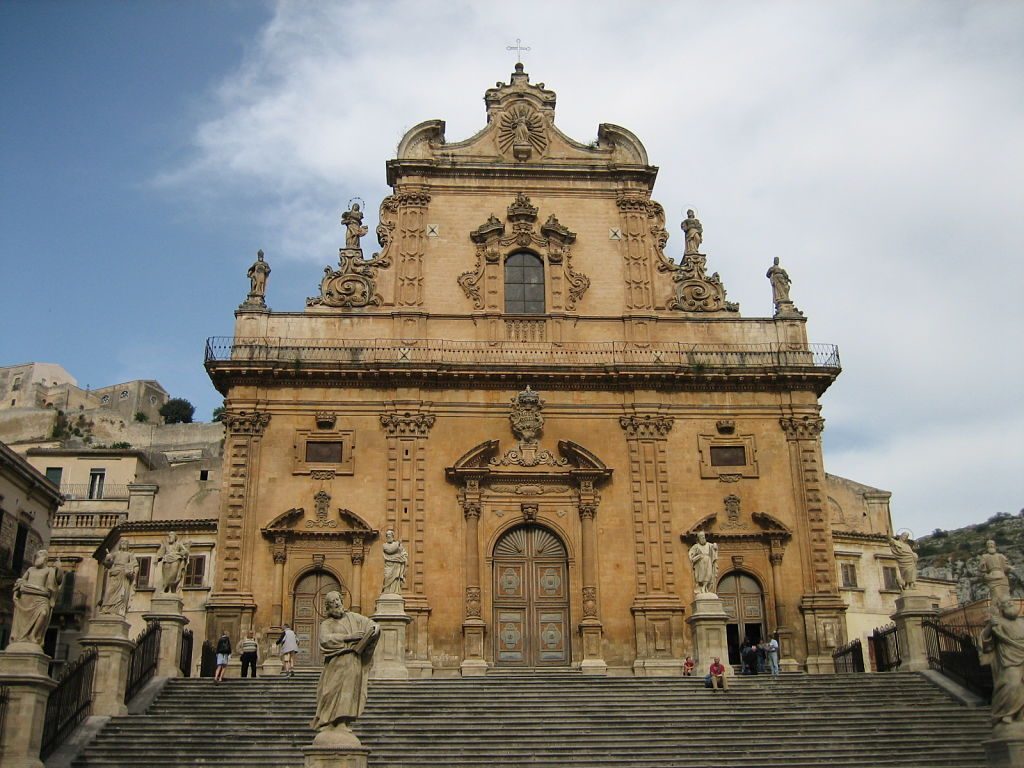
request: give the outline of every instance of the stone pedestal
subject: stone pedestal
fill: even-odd
[[[723,602],[715,593],[705,593],[697,596],[691,607],[691,615],[686,619],[691,628],[696,666],[702,676],[706,673],[714,658],[718,657],[725,667],[727,676],[733,672],[728,661],[728,649],[726,629],[728,619]]]
[[[403,597],[399,594],[380,594],[377,600],[375,613],[371,618],[379,625],[381,632],[374,654],[374,660],[370,675],[372,679],[408,679],[410,675],[406,660],[406,627],[413,620],[405,613]]]
[[[933,606],[935,599],[929,595],[913,591],[906,591],[895,601],[896,611],[891,617],[896,624],[899,639],[902,661],[900,671],[918,672],[929,669],[927,643],[923,628],[923,620],[936,618],[937,612]]]
[[[983,742],[986,754],[988,766],[992,768],[1018,768],[1024,765],[1024,723],[1016,722],[1008,724],[1001,723],[994,725],[992,739]]]
[[[580,632],[582,639],[583,658],[580,664],[580,669],[583,674],[594,675],[607,675],[608,667],[602,656],[602,641],[603,625],[599,620],[593,617],[586,617],[580,624]]]
[[[161,633],[159,655],[156,677],[181,677],[182,673],[179,666],[184,626],[190,622],[182,613],[183,601],[179,595],[161,595],[152,599],[150,612],[143,614],[143,619],[148,622],[154,621],[160,623]]]
[[[347,726],[339,725],[320,730],[311,745],[303,748],[305,768],[366,768],[369,748],[364,747],[355,735]]]
[[[6,768],[42,768],[44,764],[39,758],[48,696],[57,683],[48,676],[49,657],[44,654],[39,646],[31,643],[11,643],[5,651],[0,652],[0,684],[9,688],[10,694],[4,727],[0,733],[0,762]]]
[[[485,631],[485,625],[482,619],[474,617],[466,619],[463,623],[463,640],[464,656],[460,666],[460,670],[463,677],[472,676],[482,676],[486,674],[488,666],[483,654]]]
[[[90,620],[86,636],[81,639],[83,646],[95,646],[97,650],[97,658],[94,678],[92,715],[101,716],[122,716],[127,714],[127,707],[124,701],[131,653],[136,644],[129,638],[130,623],[117,616],[101,614]]]

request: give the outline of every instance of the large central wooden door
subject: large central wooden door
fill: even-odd
[[[570,662],[569,644],[568,561],[565,545],[549,530],[537,525],[523,525],[508,531],[495,545],[493,563],[493,617],[494,658],[497,666],[520,667],[541,667],[568,666]]]
[[[322,665],[323,659],[319,647],[318,635],[320,622],[325,618],[324,609],[324,599],[327,593],[333,590],[344,593],[337,579],[327,571],[318,570],[306,574],[296,583],[293,595],[293,616],[292,627],[295,633],[299,650],[296,656],[296,665],[304,667]]]
[[[767,637],[765,624],[764,597],[760,585],[749,575],[736,572],[725,575],[719,582],[717,593],[723,603],[723,607],[728,617],[727,628],[727,640],[730,664],[740,664],[740,647],[744,638],[755,644],[762,643]]]

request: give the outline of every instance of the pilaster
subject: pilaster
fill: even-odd
[[[481,601],[479,538],[479,523],[481,511],[480,485],[478,479],[468,479],[463,491],[461,501],[465,523],[465,570],[466,576],[463,633],[463,658],[461,664],[461,672],[463,676],[477,676],[485,674],[488,666],[484,655],[485,624],[481,617]]]
[[[426,229],[426,212],[431,198],[429,194],[420,190],[407,190],[398,193],[392,197],[397,207],[397,264],[396,307],[420,307],[423,303],[423,261],[427,242]]]
[[[585,674],[607,675],[607,664],[603,658],[603,625],[600,619],[600,607],[597,587],[598,579],[597,575],[595,518],[598,506],[598,497],[594,490],[593,481],[587,480],[581,482],[579,512],[581,526],[582,560],[582,597],[583,617],[579,626],[582,643],[583,656],[580,667]]]
[[[653,282],[653,265],[652,250],[648,242],[650,228],[648,218],[649,198],[635,194],[621,194],[617,201],[619,212],[619,226],[617,234],[625,279],[625,304],[627,311],[654,309]]]

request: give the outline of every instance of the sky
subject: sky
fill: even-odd
[[[838,344],[844,371],[822,399],[826,470],[892,492],[893,523],[918,535],[1024,509],[1024,414],[1022,348],[1024,307],[1024,2],[610,2],[605,0],[497,3],[460,0],[402,2],[0,1],[0,271],[4,306],[0,366],[31,361],[57,362],[91,388],[139,378],[159,380],[171,394],[191,400],[204,420],[221,401],[202,368],[205,338],[231,335],[234,309],[249,290],[245,272],[261,247],[273,269],[266,300],[274,310],[300,310],[344,240],[338,217],[354,196],[365,200],[369,227],[387,187],[384,168],[405,130],[426,119],[443,118],[449,142],[467,138],[485,125],[483,91],[510,76],[517,56],[506,48],[521,38],[526,72],[558,93],[556,123],[568,136],[589,143],[603,121],[624,126],[640,138],[660,172],[654,195],[670,217],[668,255],[680,257],[683,210],[693,206],[704,225],[703,251],[745,317],[770,316],[773,307],[765,270],[778,255],[793,281],[791,297],[807,317],[811,342]]]

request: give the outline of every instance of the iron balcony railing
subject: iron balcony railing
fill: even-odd
[[[93,699],[93,682],[97,657],[96,648],[87,648],[77,660],[68,666],[55,687],[49,694],[45,714],[40,756],[44,760],[61,745],[82,720],[89,714]]]
[[[969,625],[948,625],[925,619],[923,626],[928,652],[929,666],[991,702],[993,687],[993,679],[991,666],[981,664],[977,637],[979,637],[983,628]]]
[[[129,498],[128,484],[115,484],[65,483],[60,485],[60,491],[64,498],[70,500],[125,500]]]
[[[828,344],[794,344],[772,343],[743,345],[697,344],[662,342],[644,344],[618,341],[598,342],[550,342],[421,340],[405,343],[392,339],[345,340],[297,339],[274,337],[212,337],[207,340],[205,359],[207,363],[230,362],[238,363],[321,364],[352,366],[421,367],[547,367],[615,369],[619,368],[715,370],[720,369],[782,368],[809,368],[838,371],[840,364],[838,347]]]
[[[860,639],[855,639],[849,643],[835,650],[832,655],[836,673],[864,673],[865,669],[862,645]]]
[[[136,639],[136,645],[132,652],[129,660],[127,681],[124,702],[128,703],[154,675],[158,664],[161,632],[160,625],[155,622],[150,622],[146,628]]]

